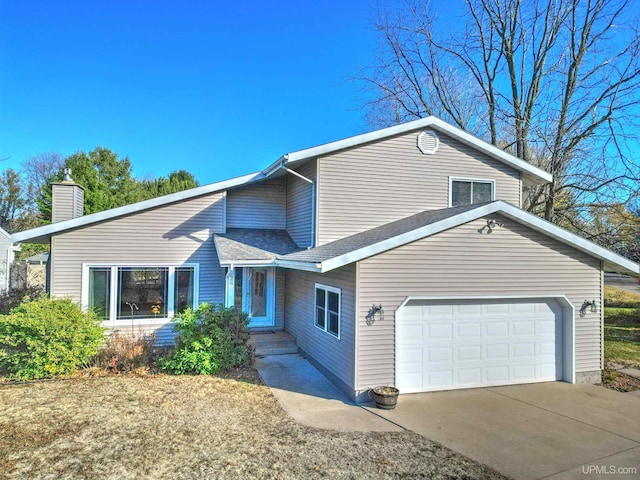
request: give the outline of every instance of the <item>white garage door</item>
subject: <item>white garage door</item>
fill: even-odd
[[[554,300],[537,299],[517,300],[510,299],[485,301],[454,301],[412,300],[398,310],[396,317],[396,385],[402,393],[407,393],[501,385],[560,380],[562,376],[562,307]]]

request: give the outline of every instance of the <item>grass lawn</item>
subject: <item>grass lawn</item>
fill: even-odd
[[[640,295],[610,286],[605,286],[605,300],[609,307],[604,308],[604,350],[605,362],[640,368],[640,308],[630,308],[640,305]]]
[[[282,410],[268,388],[259,381],[254,370],[245,370],[230,378],[156,375],[144,377],[122,375],[24,384],[0,384],[0,478],[93,478],[116,479],[153,478],[189,479],[198,478],[416,478],[502,479],[501,475],[467,458],[411,432],[375,433],[339,432],[314,429],[296,424]]]
[[[605,361],[633,367],[640,368],[640,309],[626,308],[605,308],[604,337],[605,342],[604,349]]]

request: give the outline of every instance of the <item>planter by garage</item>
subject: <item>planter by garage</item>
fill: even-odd
[[[399,394],[399,390],[393,387],[385,386],[379,386],[381,387],[376,387],[370,390],[369,394],[371,398],[375,403],[377,408],[389,410],[395,408],[397,403],[397,399]]]

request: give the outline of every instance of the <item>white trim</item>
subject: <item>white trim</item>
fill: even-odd
[[[343,315],[341,288],[331,286],[315,282],[313,304],[314,311],[313,322],[313,326],[326,333],[332,337],[340,340],[341,334],[342,315]],[[337,335],[330,331],[328,327],[329,322],[328,293],[330,292],[338,295],[338,330]],[[317,325],[317,319],[316,290],[318,289],[325,290],[325,308],[324,329]]]
[[[435,301],[453,301],[457,300],[472,301],[498,300],[537,299],[543,300],[548,299],[556,300],[561,306],[563,310],[562,328],[563,336],[563,344],[562,348],[563,362],[563,380],[574,385],[576,381],[575,326],[576,322],[575,313],[575,307],[565,294],[542,294],[540,295],[520,295],[456,296],[407,296],[403,302],[396,309],[395,314],[410,301],[418,300]],[[397,382],[398,364],[397,366],[398,356],[397,352],[398,346],[398,335],[395,335],[394,348],[395,353],[394,372],[394,382]],[[397,322],[395,328],[397,328]]]
[[[552,181],[552,175],[482,140],[433,116],[424,118],[398,125],[350,137],[318,146],[289,153],[282,156],[261,172],[268,177],[277,169],[280,164],[290,164],[368,143],[409,132],[413,130],[423,129],[430,126],[453,137],[466,144],[471,146],[519,171],[525,172],[527,179],[526,185],[548,183]]]
[[[194,262],[179,264],[135,263],[90,262],[82,264],[81,291],[81,307],[83,311],[88,311],[89,285],[89,268],[110,268],[110,293],[109,304],[110,312],[109,319],[102,322],[103,326],[110,328],[120,327],[128,325],[140,325],[162,320],[171,320],[175,315],[175,304],[174,293],[176,268],[194,268],[193,309],[199,305],[199,296],[200,264]],[[141,317],[133,319],[117,319],[117,306],[118,268],[167,268],[167,299],[166,316],[158,317]]]
[[[473,183],[487,183],[491,184],[491,201],[495,201],[496,197],[496,183],[495,179],[469,178],[471,177],[459,177],[449,176],[448,206],[452,207],[453,182],[459,181],[462,182],[472,182],[471,200],[473,200]]]
[[[322,264],[320,263],[299,261],[283,260],[275,259],[275,266],[279,267],[311,272],[318,273],[322,273]]]
[[[354,251],[320,262],[320,271],[323,273],[426,237],[494,213],[501,213],[510,218],[533,229],[571,246],[591,256],[611,263],[636,275],[640,273],[640,265],[629,260],[530,213],[499,200],[448,218]],[[288,268],[297,268],[291,264]],[[283,266],[277,260],[278,266]]]
[[[229,260],[224,260],[220,259],[219,263],[221,267],[228,267],[232,266],[241,267],[275,267],[276,265],[275,259],[269,260],[237,260],[233,259]]]
[[[46,237],[53,234],[72,229],[82,227],[114,218],[123,216],[196,197],[221,191],[265,178],[261,173],[257,172],[247,175],[167,195],[119,207],[40,227],[13,234],[11,238],[13,242],[21,242],[40,237]]]
[[[276,286],[275,277],[275,268],[260,266],[254,268],[266,269],[265,285],[266,291],[266,317],[255,317],[258,321],[249,315],[249,328],[271,327],[275,325],[275,290]],[[241,309],[250,315],[251,305],[250,299],[251,297],[250,289],[251,285],[251,275],[254,269],[253,267],[244,267],[242,273],[243,277],[242,282],[242,297],[243,305],[241,305]]]

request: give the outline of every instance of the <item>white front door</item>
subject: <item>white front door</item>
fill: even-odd
[[[244,312],[248,313],[250,318],[249,327],[266,327],[274,325],[275,285],[275,269],[271,267],[236,267],[227,274],[227,291],[226,297],[228,306],[240,306]]]

